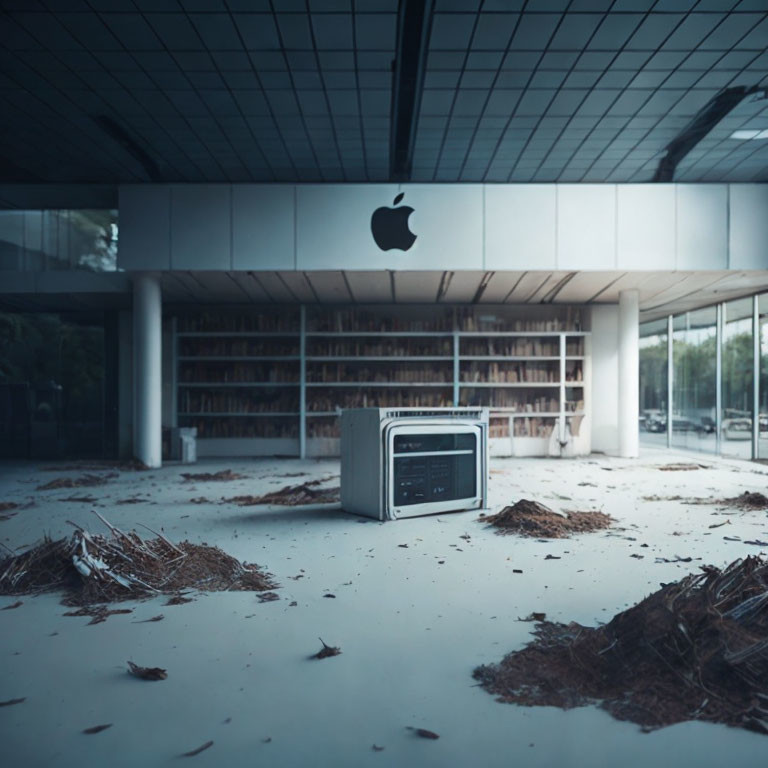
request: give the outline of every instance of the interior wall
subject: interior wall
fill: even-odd
[[[592,451],[616,454],[619,448],[618,429],[618,373],[618,328],[619,316],[618,305],[602,305],[591,307],[592,413]]]

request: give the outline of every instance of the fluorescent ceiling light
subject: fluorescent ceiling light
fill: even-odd
[[[732,133],[730,137],[731,139],[742,140],[768,139],[768,130],[737,130]]]

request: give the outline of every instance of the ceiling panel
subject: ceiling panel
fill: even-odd
[[[392,63],[415,51],[397,50],[398,9],[408,5],[390,0],[314,3],[136,3],[130,1],[109,3],[3,3],[0,13],[0,106],[4,119],[0,169],[6,181],[55,182],[329,182],[390,180],[390,134],[392,115]],[[423,54],[423,88],[416,104],[410,179],[421,181],[551,182],[650,181],[666,146],[723,87],[768,87],[768,6],[760,1],[704,0],[685,2],[466,2],[429,3]],[[759,142],[733,140],[733,130],[768,127],[768,101],[745,99],[716,125],[677,170],[683,181],[768,181],[768,156]]]
[[[305,273],[307,279],[311,285],[317,297],[318,301],[325,303],[333,303],[335,302],[344,303],[352,301],[352,296],[348,288],[344,273],[340,271],[325,271],[321,272],[309,272]]]
[[[411,303],[431,303],[436,301],[437,296],[444,273],[435,271],[399,271],[393,273],[395,298],[396,302]]]
[[[449,274],[450,278],[440,301],[459,303],[467,303],[472,302],[484,278],[487,273],[480,271],[457,271]]]
[[[393,284],[390,272],[360,272],[348,271],[344,272],[355,302],[362,303],[368,302],[376,303],[390,302],[394,300],[393,293]]]

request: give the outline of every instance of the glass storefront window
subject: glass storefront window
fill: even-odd
[[[0,271],[37,271],[60,270],[117,271],[118,211],[111,210],[1,210],[0,215]]]
[[[759,431],[758,454],[757,459],[768,459],[768,294],[762,294],[758,299],[760,360],[759,367]]]
[[[640,439],[644,444],[666,446],[667,398],[667,319],[640,324],[639,357],[640,384],[639,391],[639,419]]]
[[[674,447],[691,450],[716,452],[716,307],[709,307],[673,317],[673,382],[672,443]]]
[[[751,459],[753,373],[752,297],[725,303],[723,310],[722,374],[722,414],[720,451],[724,455],[747,459]]]

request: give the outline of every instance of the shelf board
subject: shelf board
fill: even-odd
[[[581,361],[585,360],[585,356],[580,356],[566,355],[564,359],[569,360]]]
[[[177,416],[182,417],[252,417],[256,418],[263,417],[300,417],[300,412],[179,412]]]
[[[287,332],[249,331],[230,331],[208,332],[177,332],[176,336],[182,338],[224,338],[228,337],[247,338],[245,337],[262,338],[268,337],[277,338],[283,338],[292,337],[298,339],[300,336],[300,330]]]
[[[441,361],[450,362],[454,359],[452,355],[444,356],[306,356],[307,362],[325,362],[348,361],[373,361],[396,362],[410,362]]]
[[[459,355],[459,361],[560,361],[560,356],[515,356],[493,355],[484,356],[482,355]]]
[[[575,382],[567,381],[564,383],[567,388],[582,388],[585,386],[583,381],[579,382]]]
[[[591,335],[587,332],[579,331],[535,331],[515,332],[493,331],[457,331],[458,337],[531,337],[558,337],[562,335],[569,336],[584,336]]]
[[[453,388],[453,382],[317,382],[307,381],[306,387],[350,387],[371,388],[390,387],[430,387]]]
[[[422,332],[408,331],[387,331],[383,332],[365,331],[330,331],[326,332],[314,331],[308,331],[304,336],[313,338],[320,337],[340,337],[344,338],[353,337],[371,337],[384,338],[407,337],[453,337],[453,331],[426,331]]]
[[[228,388],[270,387],[299,387],[301,382],[211,382],[207,383],[197,382],[178,382],[178,387],[195,388],[207,388],[211,389]]]
[[[181,362],[195,362],[199,361],[214,362],[251,361],[298,361],[301,359],[299,355],[293,356],[178,356],[177,360]]]
[[[480,387],[491,388],[536,388],[547,387],[552,388],[561,386],[559,382],[473,382],[459,381],[460,388],[476,388]]]
[[[336,411],[307,411],[306,414],[307,417],[338,417],[340,414]]]
[[[496,408],[488,406],[490,411],[489,418],[505,418],[509,417],[516,418],[525,418],[548,417],[555,418],[561,415],[561,411],[551,412],[527,412],[510,410],[506,410],[503,408]]]

